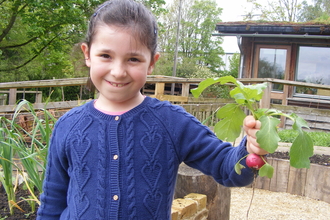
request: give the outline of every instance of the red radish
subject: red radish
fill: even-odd
[[[246,159],[246,165],[251,168],[257,169],[257,170],[261,168],[265,163],[265,158],[262,156],[252,153],[253,154],[249,154]]]

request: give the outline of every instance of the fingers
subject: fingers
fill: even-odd
[[[250,136],[247,136],[247,143],[246,148],[249,153],[254,153],[260,155],[264,155],[270,153],[265,150],[261,148],[260,147],[258,143],[257,144],[256,139]]]
[[[254,153],[259,155],[263,155],[268,154],[268,152],[260,147],[256,139],[256,133],[260,130],[261,126],[261,122],[257,120],[255,120],[253,116],[247,116],[244,121],[243,127],[247,135],[247,145],[246,147],[248,152],[250,153]]]

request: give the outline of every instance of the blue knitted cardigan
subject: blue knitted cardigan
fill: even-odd
[[[243,169],[242,175],[237,175],[234,170],[234,164],[247,153],[244,138],[239,147],[234,147],[229,143],[221,141],[205,126],[181,107],[152,98],[146,97],[142,104],[118,117],[105,114],[95,109],[92,101],[71,110],[58,120],[51,138],[45,182],[37,219],[93,220],[118,219],[128,220],[133,219],[145,220],[149,219],[162,220],[170,220],[170,213],[178,168],[181,162],[199,170],[208,175],[212,175],[217,182],[225,186],[243,186],[252,182],[254,173],[249,169]]]

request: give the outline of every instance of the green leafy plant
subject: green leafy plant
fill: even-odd
[[[41,204],[40,203],[36,195],[36,189],[40,194],[42,191],[42,186],[45,175],[45,168],[47,160],[48,148],[53,127],[57,119],[48,111],[43,109],[36,112],[31,102],[23,99],[17,106],[12,118],[11,120],[4,117],[0,118],[1,127],[0,130],[0,165],[2,166],[4,174],[0,179],[5,188],[11,213],[13,213],[12,207],[19,208],[18,204],[15,199],[14,191],[15,187],[13,183],[14,175],[13,168],[15,167],[18,173],[22,176],[25,187],[29,192],[30,194],[29,198],[23,199],[30,204],[32,211],[35,211],[35,203]],[[23,110],[25,114],[30,116],[26,121],[20,121],[20,116]],[[15,159],[19,160],[20,166],[15,163]]]
[[[214,126],[214,131],[219,139],[230,141],[235,141],[240,134],[242,129],[243,121],[246,116],[243,109],[247,108],[257,121],[258,119],[261,123],[261,129],[256,133],[257,141],[261,147],[270,153],[273,153],[277,149],[280,138],[278,134],[278,126],[280,122],[279,116],[283,116],[292,120],[293,122],[293,129],[298,132],[289,151],[290,159],[290,165],[296,168],[310,168],[310,163],[309,159],[313,154],[313,141],[307,132],[302,129],[305,128],[309,128],[305,120],[293,113],[289,115],[275,109],[269,109],[259,108],[259,102],[262,98],[264,89],[267,87],[266,83],[262,83],[250,85],[245,85],[240,82],[230,75],[218,78],[210,78],[202,81],[196,89],[191,90],[194,97],[199,97],[203,91],[211,85],[218,83],[222,85],[227,84],[231,84],[235,86],[230,92],[230,96],[235,99],[235,103],[230,103],[219,109],[216,114],[219,119],[222,119]],[[273,167],[266,162],[265,165],[260,168],[259,175],[271,178],[273,174]],[[241,169],[245,168],[240,162],[245,158],[241,158],[237,163],[235,167],[236,172],[240,174]]]
[[[0,180],[4,188],[7,195],[8,206],[10,207],[10,213],[13,214],[12,204],[16,204],[15,189],[16,187],[14,181],[13,162],[14,148],[10,147],[11,141],[9,137],[9,140],[7,134],[10,133],[8,128],[5,123],[1,120],[0,122],[1,126],[0,131],[0,163],[2,170],[0,174]]]

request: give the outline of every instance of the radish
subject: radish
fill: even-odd
[[[261,168],[265,163],[265,158],[263,156],[252,153],[253,154],[249,154],[246,159],[246,165],[251,168],[257,169],[257,170]]]

